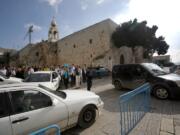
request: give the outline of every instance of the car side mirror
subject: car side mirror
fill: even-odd
[[[56,79],[52,79],[52,82],[56,82],[57,80]]]
[[[52,100],[50,100],[47,102],[47,106],[53,106],[53,104]]]

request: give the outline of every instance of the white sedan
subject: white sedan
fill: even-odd
[[[57,90],[59,88],[59,84],[61,79],[60,75],[57,72],[53,71],[40,71],[32,73],[22,82],[28,83],[35,84],[40,84],[53,90]]]
[[[92,92],[84,90],[76,90],[54,91],[50,90],[41,85],[37,86],[20,83],[19,84],[1,85],[0,88],[0,135],[23,135],[31,133],[37,130],[48,126],[54,124],[58,124],[62,131],[74,126],[78,125],[83,128],[86,128],[92,125],[95,121],[101,110],[103,106],[103,103],[99,96]]]
[[[0,84],[4,84],[17,83],[22,82],[22,79],[14,77],[7,77],[3,74],[0,72]]]

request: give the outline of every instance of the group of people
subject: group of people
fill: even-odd
[[[9,77],[15,77],[19,78],[24,79],[30,74],[37,71],[44,71],[53,70],[52,66],[51,68],[43,67],[32,66],[30,67],[23,66],[15,67],[4,66],[0,65],[0,73],[1,73],[6,76]]]
[[[87,89],[90,90],[92,85],[92,73],[89,67],[88,69],[85,64],[83,67],[81,67],[77,65],[72,64],[72,65],[65,64],[63,65],[55,66],[47,67],[49,66],[39,67],[35,66],[27,67],[24,66],[20,67],[10,67],[0,66],[0,72],[4,75],[8,77],[10,77],[10,76],[19,78],[24,79],[29,75],[34,72],[39,71],[56,71],[61,77],[60,86],[64,85],[66,89],[69,87],[81,88],[80,87],[82,83],[87,83]]]
[[[65,65],[62,67],[56,68],[55,71],[59,73],[62,79],[61,80],[61,85],[63,82],[66,89],[67,89],[69,85],[72,87],[76,86],[74,87],[76,88],[80,88],[80,86],[82,83],[86,83],[87,81],[87,90],[90,90],[92,85],[92,74],[90,69],[85,67],[87,66],[85,64],[84,67],[81,68],[80,66],[72,64],[73,65]]]

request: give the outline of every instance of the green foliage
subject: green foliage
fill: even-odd
[[[138,22],[137,23],[137,19],[132,20],[134,21],[130,21],[126,22],[119,26],[117,28],[112,35],[111,39],[115,46],[119,48],[122,46],[127,46],[133,48],[137,46],[141,46],[145,49],[144,56],[146,57],[150,56],[154,53],[156,52],[160,55],[161,54],[166,54],[169,47],[169,45],[165,42],[164,37],[161,36],[157,38],[156,35],[155,35],[158,28],[156,25],[152,26],[153,27],[148,27],[146,21]]]

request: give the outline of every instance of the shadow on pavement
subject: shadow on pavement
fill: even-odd
[[[80,133],[84,130],[86,129],[83,129],[77,126],[74,127],[62,133],[62,135],[80,135]]]
[[[127,90],[120,90],[112,89],[108,89],[108,90],[97,93],[97,95],[99,95],[104,103],[104,109],[110,112],[119,112],[119,102],[118,100],[120,95],[124,94],[125,93],[129,91]]]

